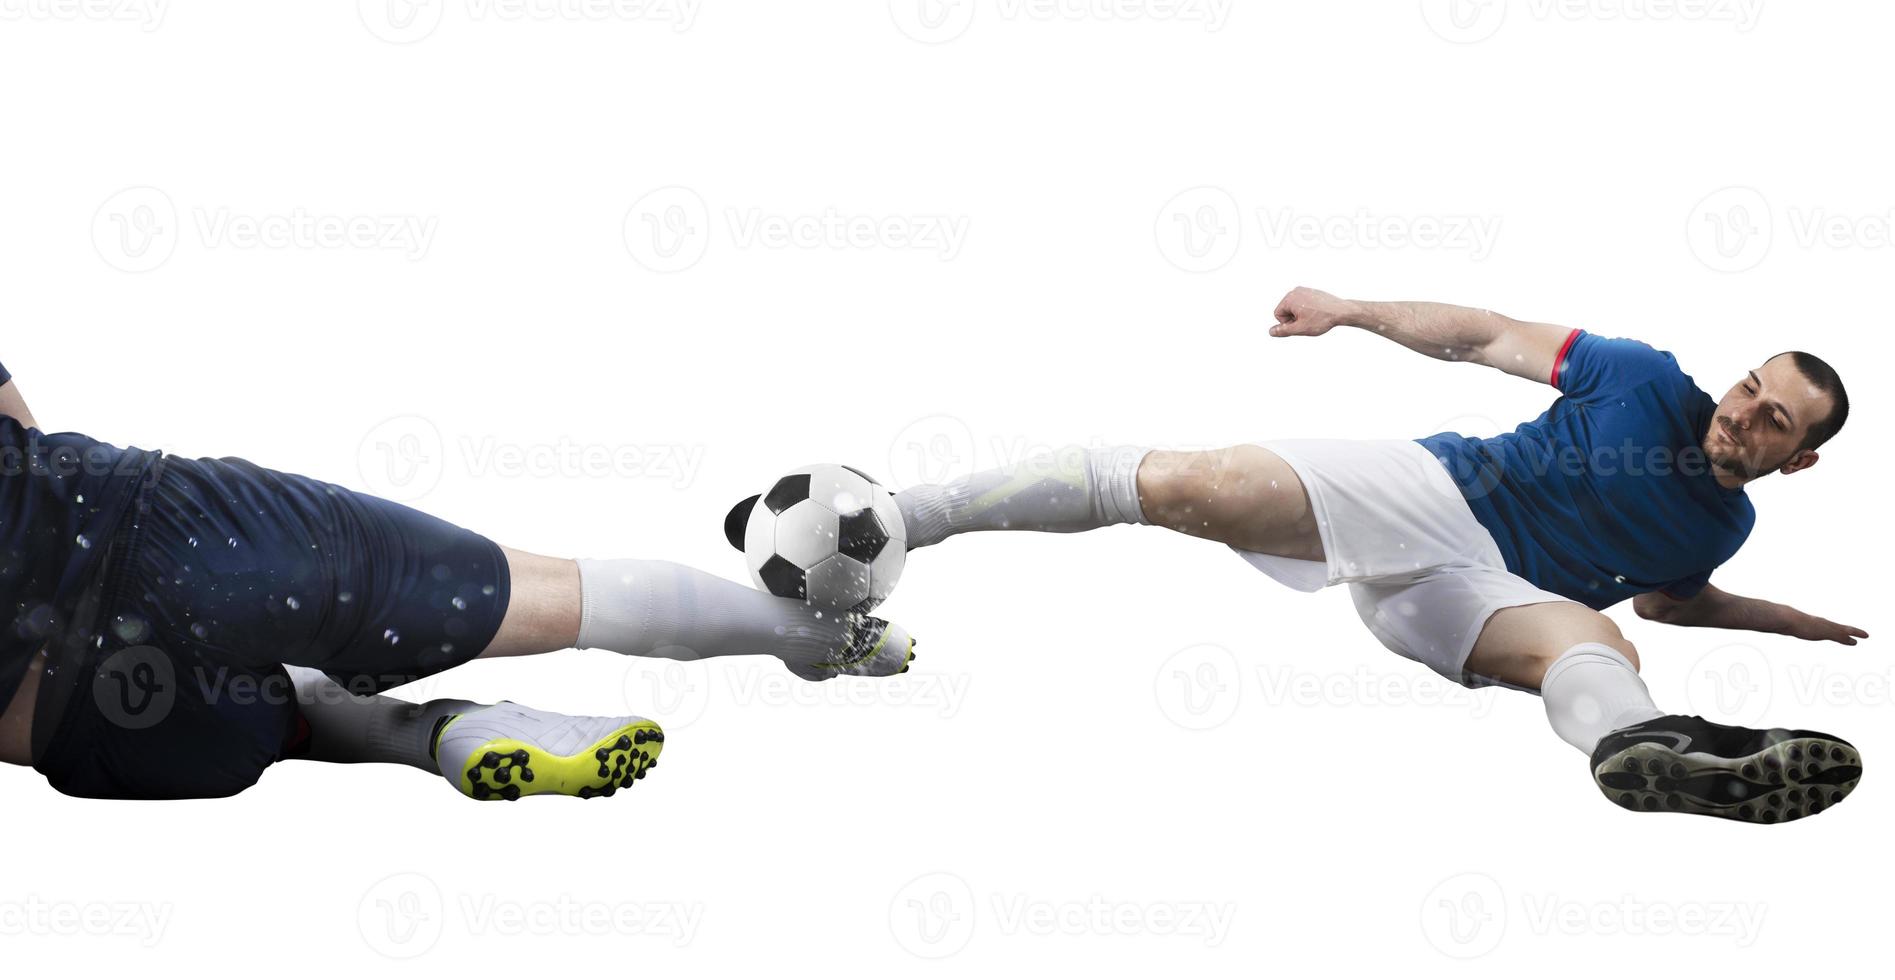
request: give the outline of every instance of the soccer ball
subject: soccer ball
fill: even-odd
[[[754,505],[744,530],[745,559],[756,585],[780,597],[803,599],[822,609],[864,613],[886,599],[898,580],[905,561],[905,524],[893,498],[869,476],[848,466],[825,464],[801,468],[779,479]]]

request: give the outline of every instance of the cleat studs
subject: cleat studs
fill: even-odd
[[[473,797],[480,800],[486,800],[491,794],[490,789],[483,783],[476,783],[473,787]]]
[[[520,790],[518,786],[508,785],[501,790],[501,794],[504,799],[508,801],[515,801],[519,799],[521,795]]]
[[[466,773],[468,779],[478,781],[481,777],[481,770],[477,767],[468,769],[467,774]]]
[[[621,735],[617,740],[614,746],[615,749],[622,750],[628,749],[633,744],[629,735]]]
[[[1845,757],[1843,750],[1839,747],[1832,747],[1830,751],[1830,758],[1834,761],[1843,761]]]
[[[1618,802],[1623,806],[1630,809],[1637,809],[1637,800],[1634,794],[1630,793],[1624,793],[1619,797]]]
[[[607,749],[602,747],[595,751],[595,758],[602,762],[608,757],[609,753]]]
[[[1663,772],[1663,764],[1656,759],[1648,760],[1647,767],[1648,774],[1656,775]]]
[[[522,765],[520,775],[521,780],[529,783],[534,780],[534,772],[529,768]]]
[[[504,785],[509,784],[511,780],[510,770],[505,768],[497,769],[494,775],[495,782]]]
[[[633,737],[633,744],[638,745],[644,744],[648,738],[647,733],[643,730],[638,730]]]
[[[597,771],[597,775],[602,778],[611,775],[608,767],[601,763]]]
[[[1686,769],[1682,764],[1674,763],[1670,768],[1669,772],[1673,779],[1683,779],[1686,775]]]
[[[1793,807],[1788,809],[1784,815],[1784,820],[1794,820],[1799,818],[1802,814],[1798,808]]]
[[[1765,810],[1761,815],[1760,819],[1762,823],[1769,824],[1774,824],[1777,820],[1777,816],[1775,812],[1771,810]]]
[[[1671,793],[1665,799],[1665,804],[1668,809],[1675,810],[1681,809],[1682,805],[1682,800],[1679,794]]]
[[[1748,804],[1743,804],[1738,809],[1738,813],[1740,817],[1746,820],[1751,820],[1754,816],[1754,809]]]
[[[512,756],[512,762],[516,765],[523,765],[529,760],[529,754],[525,749],[515,750]]]
[[[1624,762],[1624,768],[1629,771],[1636,771],[1639,769],[1639,765],[1636,759],[1627,757]]]
[[[1759,773],[1754,763],[1746,763],[1742,768],[1742,773],[1745,778],[1754,780],[1758,777]]]
[[[498,752],[492,751],[487,751],[483,756],[480,765],[486,768],[491,768],[497,765],[500,757]]]

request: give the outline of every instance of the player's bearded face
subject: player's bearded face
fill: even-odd
[[[1779,357],[1754,370],[1730,388],[1718,404],[1702,442],[1709,461],[1719,469],[1750,479],[1778,470],[1797,456],[1811,424],[1825,417],[1829,409],[1826,396],[1811,387],[1789,358]]]

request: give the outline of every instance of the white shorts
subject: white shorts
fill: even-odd
[[[1499,682],[1465,670],[1466,661],[1488,618],[1503,607],[1567,600],[1508,571],[1492,535],[1477,520],[1447,470],[1425,446],[1411,440],[1284,440],[1258,443],[1286,460],[1302,481],[1318,524],[1326,560],[1320,562],[1238,550],[1249,563],[1286,585],[1309,593],[1340,582],[1348,585],[1358,613],[1374,635],[1390,650],[1423,664],[1454,681],[1473,688]]]

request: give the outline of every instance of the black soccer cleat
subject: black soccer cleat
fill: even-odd
[[[749,518],[761,495],[756,494],[738,502],[728,513],[724,522],[724,533],[731,546],[740,552],[745,551],[745,532]]]
[[[1759,730],[1713,723],[1696,716],[1668,715],[1609,733],[1600,742],[1590,758],[1595,781],[1606,797],[1624,808],[1638,811],[1694,813],[1756,823],[1781,823],[1812,815],[1837,804],[1855,788],[1862,774],[1861,755],[1851,743],[1824,733],[1782,729]]]

